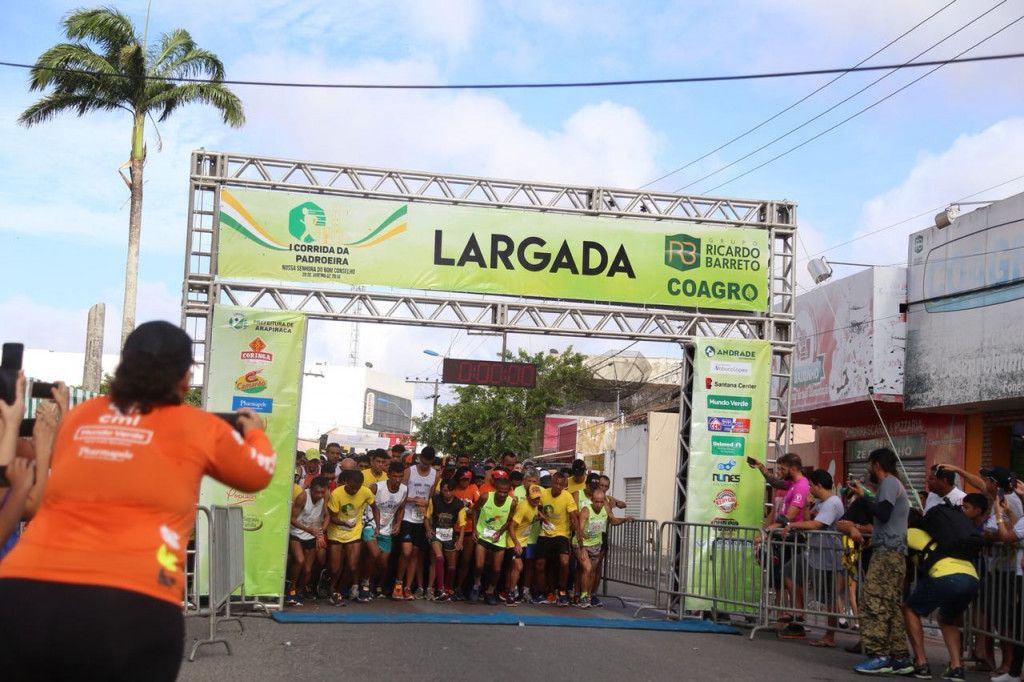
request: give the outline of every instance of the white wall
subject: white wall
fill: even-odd
[[[672,520],[675,508],[677,464],[679,433],[679,415],[672,413],[649,413],[648,418],[647,479],[645,483],[645,494],[644,517],[662,522]]]
[[[42,349],[25,349],[23,360],[23,368],[27,376],[44,381],[64,381],[70,386],[75,386],[83,384],[84,366],[84,353],[50,351]],[[113,374],[119,362],[119,354],[103,354],[102,359],[102,372]]]
[[[646,477],[648,429],[647,425],[638,425],[620,429],[616,433],[614,457],[610,458],[612,463],[608,474],[612,481],[611,494],[619,499],[625,499],[625,478]],[[628,509],[624,513],[639,518],[643,516],[642,510]]]
[[[335,429],[343,433],[354,434],[363,433],[364,397],[368,389],[409,399],[413,399],[413,386],[400,378],[362,367],[358,367],[318,364],[307,364],[304,369],[299,424],[299,438],[316,439],[322,434]]]

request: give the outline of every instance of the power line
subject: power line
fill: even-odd
[[[225,85],[317,89],[390,90],[485,90],[508,89],[549,89],[661,85],[773,79],[922,67],[966,63],[1007,60],[1024,58],[1024,53],[1019,52],[964,58],[919,62],[912,64],[892,64],[760,73],[751,74],[601,81],[530,83],[420,84],[307,83],[279,81],[215,80],[185,77],[170,77],[99,72],[91,70],[41,66],[14,62],[0,61],[0,66],[16,68],[132,80],[151,80],[163,82],[198,83],[215,83]]]
[[[720,173],[762,151],[818,120],[899,71],[899,69],[895,69],[879,77],[806,121],[748,153],[713,171],[683,186],[675,191],[680,192]],[[940,45],[966,29],[1008,1],[1002,0],[1000,2],[954,31],[933,44],[905,62],[904,66],[910,64],[915,60],[933,50]],[[921,77],[929,75],[934,70]]]
[[[638,187],[642,189],[668,178],[684,170],[735,143],[791,110],[844,77],[851,72],[843,72],[790,105],[758,124],[694,160]],[[873,53],[856,64],[854,68],[859,67],[914,31],[921,26],[955,3],[958,0],[951,1]]]
[[[855,113],[793,147],[742,173],[701,193],[709,194],[723,187],[784,157],[832,131],[882,103],[940,69],[944,65],[940,64],[922,75]],[[1024,14],[958,54],[957,58],[975,48],[1024,19]]]

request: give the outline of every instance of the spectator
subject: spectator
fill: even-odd
[[[910,506],[906,491],[896,474],[897,456],[888,447],[871,451],[868,460],[868,469],[871,480],[878,483],[877,498],[865,503],[872,514],[872,533],[873,555],[864,581],[861,602],[861,628],[864,650],[869,659],[853,668],[855,672],[866,674],[908,674],[914,672],[915,667],[909,656],[905,626],[900,608],[906,569],[906,550],[907,524]],[[855,487],[860,491],[860,484],[854,483]]]
[[[1024,551],[1019,543],[1024,540],[1024,517],[1018,516],[1015,520],[1010,517],[1011,499],[1017,499],[1015,494],[1003,495],[998,497],[997,505],[992,516],[996,522],[998,539],[1007,545],[1018,545],[1015,557],[1015,579],[1008,583],[1012,588],[1010,594],[1006,595],[1008,611],[1011,616],[1005,626],[1013,638],[1020,640],[1024,628],[1024,604],[1022,604],[1022,595],[1024,584]],[[1006,672],[992,678],[994,682],[1020,682],[1024,664],[1024,646],[1014,643],[1010,662],[1007,667],[1005,659],[1001,667],[1006,667]],[[1020,488],[1019,481],[1015,488]]]
[[[940,469],[938,465],[934,465],[930,470],[926,479],[926,485],[928,493],[924,507],[925,513],[937,504],[946,503],[956,506],[960,506],[966,493],[955,486],[956,473],[949,469]]]
[[[259,491],[269,483],[275,470],[275,457],[255,412],[239,410],[237,433],[226,421],[183,403],[191,379],[193,341],[179,328],[167,322],[143,323],[127,337],[109,395],[92,399],[71,410],[57,435],[51,475],[42,505],[19,543],[0,566],[0,654],[6,679],[71,679],[85,672],[97,679],[175,680],[183,655],[184,629],[182,610],[186,542],[193,523],[201,478],[206,474],[245,493]],[[68,528],[74,528],[75,542],[68,543]],[[128,433],[143,436],[128,440],[118,435]],[[161,481],[159,486],[139,485],[145,481]]]

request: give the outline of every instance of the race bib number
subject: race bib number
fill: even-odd
[[[484,539],[490,542],[493,542],[497,540],[499,536],[499,533],[497,529],[486,528],[484,531]]]
[[[543,521],[542,524],[542,529],[546,532],[555,532],[555,525],[549,521]]]
[[[438,541],[444,542],[448,542],[453,540],[454,536],[454,528],[443,528],[441,529],[436,529],[435,534]]]

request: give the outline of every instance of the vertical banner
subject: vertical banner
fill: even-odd
[[[761,526],[763,517],[764,481],[759,472],[747,466],[746,457],[752,457],[764,462],[768,435],[768,418],[771,389],[771,343],[763,341],[724,339],[700,339],[695,344],[687,499],[684,519],[690,523],[712,524],[716,530],[694,536],[709,540],[704,546],[694,546],[690,557],[692,578],[710,581],[710,543],[716,543],[716,556],[723,556],[722,566],[750,566],[754,549],[730,534],[728,528],[736,526]],[[718,596],[745,602],[756,601],[756,595],[748,592],[757,589],[757,581],[738,575],[723,575],[718,572]],[[730,552],[748,552],[752,557],[746,561],[728,560],[725,554]],[[690,585],[697,593],[710,594],[711,585]]]
[[[285,311],[258,310],[227,306],[215,306],[209,338],[210,350],[207,378],[206,409],[218,412],[232,412],[242,408],[252,409],[264,420],[268,437],[277,455],[277,465],[271,484],[259,493],[243,493],[208,478],[204,479],[200,495],[201,505],[241,505],[244,514],[245,590],[248,595],[280,597],[283,589],[291,500],[306,327],[304,314]]]

